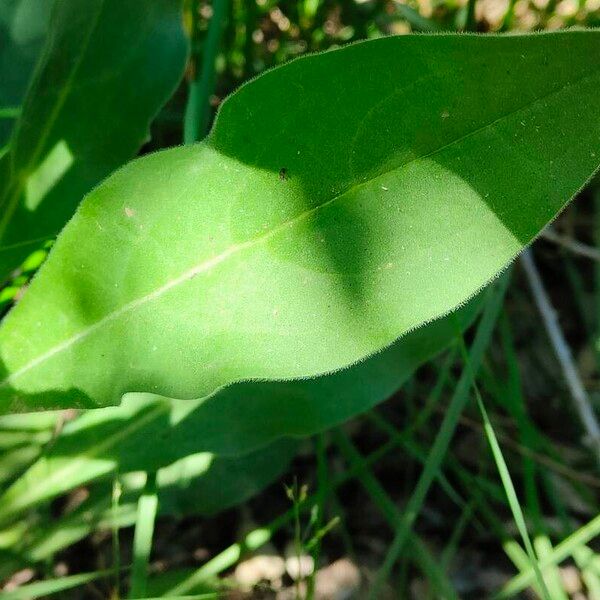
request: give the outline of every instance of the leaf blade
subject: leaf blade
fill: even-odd
[[[425,36],[376,40],[296,61],[245,85],[225,103],[207,143],[148,156],[117,173],[86,200],[57,243],[44,269],[0,330],[0,349],[5,371],[0,393],[13,407],[39,393],[48,406],[68,402],[90,407],[117,402],[125,392],[144,391],[182,398],[203,396],[233,381],[248,379],[292,379],[337,370],[387,346],[398,337],[460,305],[496,275],[590,177],[598,166],[600,107],[595,91],[600,75],[592,50],[600,47],[598,31],[515,37]],[[37,323],[40,312],[49,324],[40,340]],[[359,79],[365,90],[354,85],[369,65],[373,75]],[[403,58],[402,69],[389,58]],[[331,101],[341,89],[343,101]],[[309,126],[318,116],[320,129]],[[428,102],[411,102],[429,94]],[[97,266],[111,277],[106,282]]]

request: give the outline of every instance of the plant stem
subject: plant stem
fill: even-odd
[[[214,91],[216,83],[216,60],[220,44],[223,26],[228,6],[228,0],[213,0],[213,11],[204,45],[200,71],[195,73],[189,87],[189,94],[184,119],[184,143],[189,144],[198,141],[204,137],[208,131],[208,127],[210,120],[210,99]],[[193,1],[192,6],[192,16],[193,26],[192,41],[195,46],[198,42],[197,37],[198,1]],[[200,62],[200,51],[196,46],[193,50],[192,60],[197,70]]]
[[[313,600],[315,593],[315,574],[319,561],[321,549],[321,544],[319,534],[323,528],[324,516],[324,499],[323,494],[327,487],[328,476],[329,478],[326,451],[326,446],[324,436],[322,433],[315,436],[315,442],[317,461],[317,480],[318,484],[317,499],[311,525],[315,533],[313,537],[314,544],[311,553],[314,563],[314,568],[307,583],[307,592],[306,596],[307,600]]]
[[[468,0],[466,20],[465,21],[465,31],[476,31],[477,27],[476,17],[475,13],[476,5],[476,0]]]

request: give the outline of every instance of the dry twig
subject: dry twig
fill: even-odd
[[[521,261],[536,304],[541,315],[545,327],[562,370],[574,404],[587,435],[587,440],[600,467],[600,429],[586,391],[577,370],[569,347],[558,322],[555,311],[545,290],[539,273],[532,257],[531,250],[527,249],[522,254]]]

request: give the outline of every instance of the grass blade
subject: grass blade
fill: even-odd
[[[21,586],[14,590],[10,591],[2,592],[0,596],[3,600],[32,600],[44,597],[81,586],[101,578],[112,575],[112,570],[105,570],[95,572],[85,573],[37,582]]]
[[[544,600],[551,600],[551,598],[540,570],[537,557],[530,539],[522,510],[507,466],[476,382],[475,374],[465,345],[461,335],[460,345],[466,369],[470,373],[472,386],[475,394],[478,407],[482,417],[484,430],[494,458],[512,513],[540,587]]]
[[[20,107],[0,107],[0,119],[15,119],[19,117],[21,112]]]
[[[550,553],[539,562],[539,568],[544,571],[548,566],[560,564],[564,560],[571,556],[577,549],[586,544],[600,534],[600,514],[585,525],[569,536],[559,544],[555,546],[551,553]],[[502,590],[495,596],[495,600],[501,600],[512,597],[517,594],[535,581],[536,575],[534,570],[532,567],[516,576],[504,586]]]
[[[383,583],[387,578],[402,549],[407,537],[442,462],[463,410],[469,398],[469,391],[471,379],[471,369],[464,369],[446,413],[438,434],[426,462],[423,472],[407,505],[393,541],[384,562],[379,571],[370,594],[370,598],[375,599]],[[481,362],[485,350],[490,340],[503,300],[509,279],[508,272],[499,281],[496,288],[492,290],[477,330],[471,350],[470,359],[471,368],[477,369]]]
[[[459,600],[457,595],[443,570],[439,566],[438,561],[432,556],[425,546],[415,534],[409,532],[410,542],[414,553],[412,557],[422,572],[443,597],[447,600]],[[402,520],[402,514],[368,467],[363,467],[358,470],[357,478],[381,513],[393,529],[397,528]],[[363,457],[349,439],[338,429],[334,434],[336,443],[351,466],[358,468],[361,463],[364,465]]]
[[[203,565],[183,581],[164,593],[164,597],[171,597],[187,593],[200,583],[206,581],[231,567],[246,553],[257,550],[271,540],[273,535],[292,520],[294,515],[294,509],[292,508],[285,513],[279,516],[266,526],[255,530],[246,535],[241,541],[230,546]],[[321,502],[329,497],[337,488],[357,475],[359,470],[375,463],[397,446],[397,441],[391,440],[370,454],[362,461],[354,467],[336,477],[322,492]],[[301,510],[308,510],[317,502],[318,498],[314,495],[309,497],[302,503]]]
[[[145,490],[138,502],[138,511],[133,544],[133,566],[130,598],[144,597],[146,592],[148,570],[148,566],[152,544],[155,520],[158,506],[158,498],[156,490],[156,474],[149,475]]]

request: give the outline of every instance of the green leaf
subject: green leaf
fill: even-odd
[[[51,8],[54,0],[4,0],[0,5],[0,79],[2,83],[0,87],[0,113],[4,107],[18,107],[22,101],[32,72],[41,50],[46,35]],[[13,119],[4,119],[0,117],[0,148],[6,143],[12,129]]]
[[[478,298],[450,317],[435,322],[406,336],[387,349],[350,368],[314,379],[294,382],[242,382],[222,389],[207,398],[195,400],[174,400],[148,394],[130,394],[120,406],[90,411],[65,424],[60,434],[42,458],[0,496],[0,522],[77,487],[117,472],[153,471],[198,452],[221,456],[246,455],[284,436],[306,436],[336,425],[386,399],[424,362],[455,339],[457,327],[462,330],[473,320],[481,303]]]
[[[4,368],[0,397],[4,411],[63,406],[97,407],[117,403],[128,392],[149,392],[180,398],[202,397],[233,381],[305,378],[344,367],[391,344],[395,339],[459,306],[501,271],[587,181],[600,162],[600,31],[572,31],[541,35],[513,36],[424,35],[383,38],[300,59],[266,74],[243,87],[224,104],[207,142],[147,156],[119,171],[88,196],[55,245],[46,264],[0,330],[0,355]],[[270,427],[270,413],[260,426]]]
[[[284,439],[241,457],[220,457],[204,453],[193,454],[159,470],[157,476],[159,511],[160,516],[213,515],[248,500],[280,476],[288,467],[297,450],[297,441]],[[12,556],[4,556],[0,564],[0,576],[4,577],[28,564],[42,562],[87,536],[95,530],[110,530],[113,526],[126,527],[136,523],[136,503],[144,489],[145,477],[144,472],[126,473],[121,479],[123,493],[116,511],[111,507],[111,486],[101,482],[90,488],[90,497],[73,512],[56,519],[51,523],[26,528],[11,545]],[[66,481],[62,493],[70,491],[70,481]],[[32,487],[35,483],[31,477],[28,482]]]
[[[133,157],[149,136],[149,123],[173,91],[181,77],[187,54],[187,44],[182,27],[181,0],[58,0],[54,5],[47,39],[27,94],[11,141],[10,160],[0,166],[0,278],[6,277],[43,239],[55,236],[71,216],[82,196],[117,167]],[[19,9],[32,3],[20,2]]]
[[[246,501],[258,493],[286,471],[297,450],[298,442],[290,439],[281,439],[270,445],[243,456],[233,457],[221,457],[203,453],[193,454],[158,471],[160,514],[179,515],[199,514],[210,515],[215,514]]]

